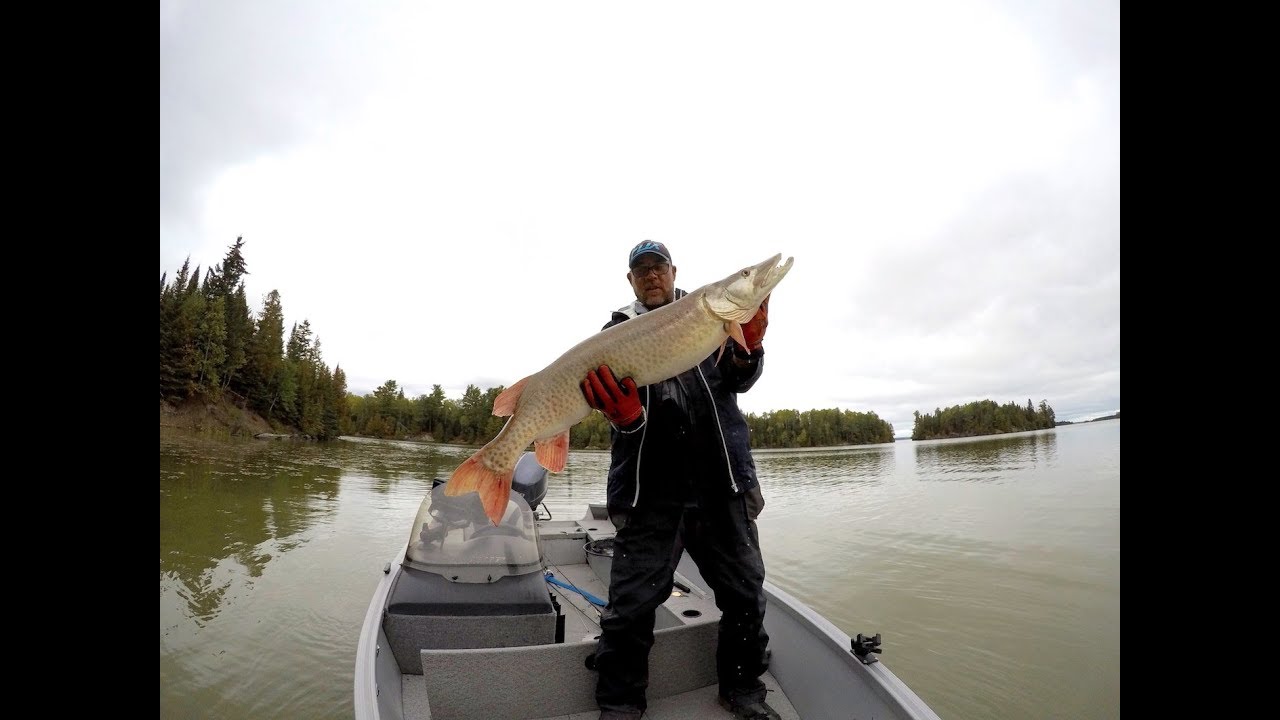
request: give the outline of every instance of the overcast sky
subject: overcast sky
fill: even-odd
[[[764,376],[739,402],[746,412],[834,407],[876,414],[909,435],[914,415],[988,398],[1000,404],[1048,401],[1061,421],[1112,414],[1120,408],[1120,37],[1118,0],[899,0],[895,2],[377,2],[302,0],[160,1],[160,268],[171,279],[186,258],[203,269],[220,262],[238,235],[244,237],[249,304],[256,313],[272,288],[281,293],[287,326],[308,319],[327,365],[344,369],[350,390],[363,395],[392,378],[413,398],[439,383],[453,399],[472,383],[486,390],[536,372],[606,323],[612,310],[634,299],[625,278],[628,249],[644,238],[663,241],[672,251],[678,286],[690,291],[778,253],[796,258],[794,268],[772,295]]]

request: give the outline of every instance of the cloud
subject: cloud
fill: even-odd
[[[797,262],[772,301],[766,375],[739,403],[748,411],[834,407],[873,412],[908,431],[913,413],[990,398],[998,403],[1048,400],[1061,419],[1119,408],[1119,9],[1114,3],[1014,2],[805,3],[792,6],[656,3],[641,8],[601,4],[253,3],[161,4],[161,272],[173,273],[187,256],[207,268],[244,234],[251,303],[277,288],[290,322],[308,318],[330,364],[341,364],[355,392],[368,392],[390,378],[413,392],[513,383],[600,327],[629,298],[622,255],[641,238],[663,240],[674,251],[679,284],[689,290],[782,251]]]

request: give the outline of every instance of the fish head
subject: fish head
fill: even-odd
[[[707,286],[704,300],[707,307],[714,315],[724,320],[739,323],[746,323],[755,315],[760,305],[792,268],[794,257],[789,257],[784,264],[778,265],[782,256],[780,253],[756,265],[744,268],[722,280]]]

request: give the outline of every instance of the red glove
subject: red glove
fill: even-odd
[[[768,324],[768,307],[770,295],[765,297],[756,313],[751,320],[741,326],[743,336],[747,344],[747,350],[754,351],[762,348],[762,343]]]
[[[597,370],[589,371],[586,377],[580,384],[584,396],[589,406],[602,412],[612,424],[619,428],[626,428],[642,416],[643,410],[634,380],[630,377],[623,378],[620,385],[608,365],[601,365]]]

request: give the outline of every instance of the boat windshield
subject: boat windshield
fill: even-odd
[[[422,502],[413,525],[404,562],[406,566],[439,574],[452,581],[474,583],[495,582],[503,577],[521,575],[540,569],[540,551],[534,514],[520,493],[511,492],[506,511],[496,526],[486,516],[478,494],[473,492],[454,497],[445,496],[445,484],[435,485]]]

